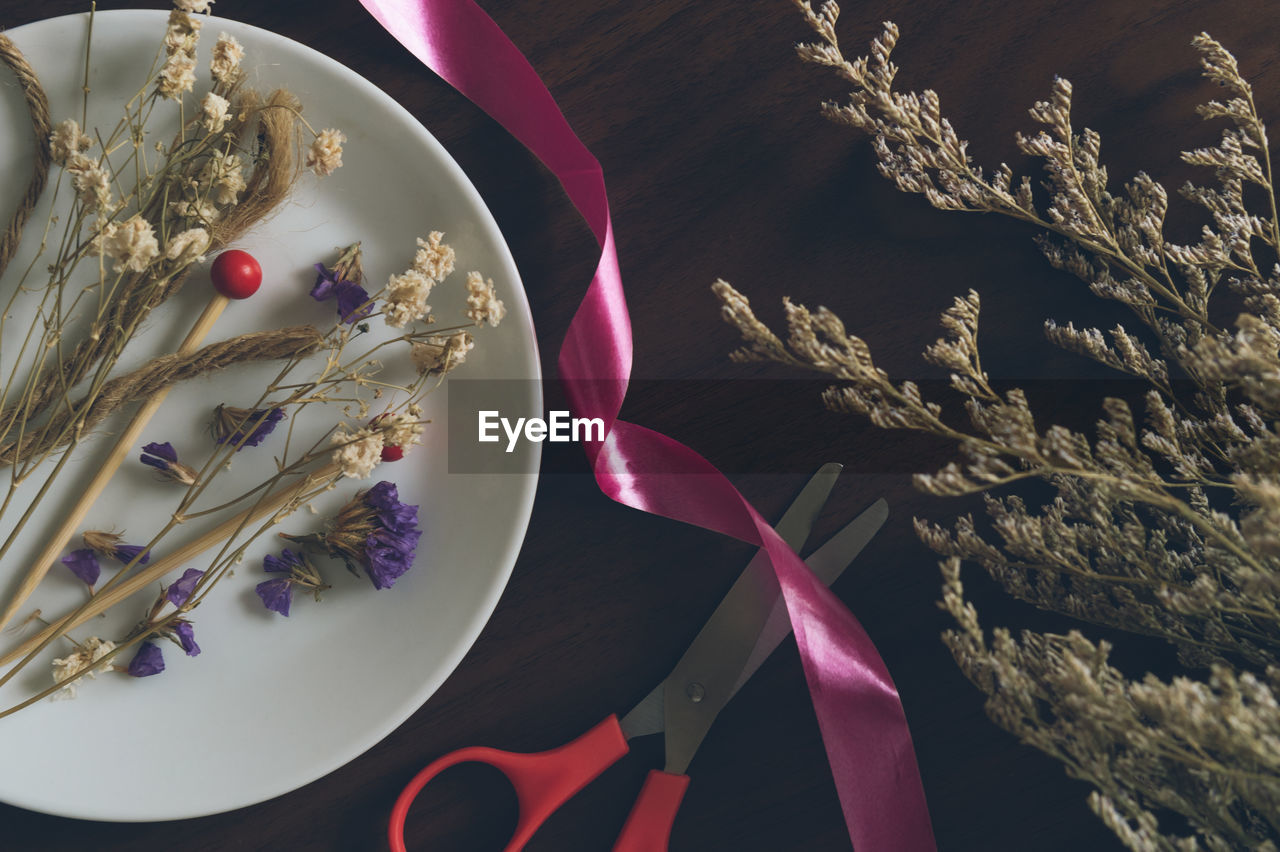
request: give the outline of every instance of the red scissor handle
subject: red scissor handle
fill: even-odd
[[[434,761],[417,774],[400,794],[392,810],[389,827],[389,841],[392,852],[407,852],[404,839],[405,822],[412,802],[429,781],[446,769],[460,763],[477,762],[493,766],[504,774],[515,789],[519,810],[516,829],[504,852],[519,852],[547,818],[564,803],[630,750],[615,715],[611,715],[576,740],[558,748],[534,754],[513,753],[485,747],[470,747],[451,752]]]
[[[612,852],[666,852],[672,825],[690,781],[689,776],[679,775],[653,770],[648,774],[645,783],[614,847]]]

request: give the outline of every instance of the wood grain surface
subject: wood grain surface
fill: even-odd
[[[892,519],[835,588],[866,627],[894,675],[910,721],[940,849],[950,850],[1068,850],[1121,848],[1084,804],[1089,789],[985,719],[980,693],[960,675],[942,644],[937,562],[910,531],[913,515],[945,520],[978,504],[923,497],[911,489],[909,473],[941,464],[949,449],[929,440],[881,432],[821,409],[814,382],[770,367],[729,364],[735,336],[720,321],[708,285],[722,276],[750,295],[766,319],[777,320],[782,295],[836,309],[896,377],[939,379],[917,354],[936,336],[938,312],[971,286],[982,293],[984,362],[993,376],[1027,386],[1042,416],[1082,426],[1093,420],[1100,395],[1097,369],[1044,343],[1042,320],[1112,323],[1119,318],[1041,260],[1026,228],[989,217],[942,214],[879,178],[868,142],[818,116],[819,101],[844,95],[838,81],[797,61],[791,45],[809,35],[789,2],[484,0],[481,4],[530,59],[605,172],[636,339],[635,385],[622,416],[686,441],[724,469],[767,516],[776,517],[812,470],[829,459],[849,466],[814,534],[819,541],[877,496],[888,497]],[[0,850],[382,850],[388,809],[402,785],[432,757],[468,744],[534,751],[560,744],[611,712],[626,710],[666,673],[751,554],[745,545],[615,505],[599,495],[575,446],[550,445],[527,540],[501,604],[471,652],[442,689],[401,728],[351,764],[293,793],[237,812],[162,824],[91,824],[0,806]],[[935,89],[979,161],[1020,163],[1011,137],[1058,73],[1076,84],[1075,121],[1099,130],[1114,182],[1143,169],[1173,188],[1186,176],[1176,152],[1217,140],[1191,109],[1215,94],[1199,77],[1190,37],[1205,29],[1236,52],[1266,119],[1280,117],[1280,77],[1275,60],[1280,7],[1263,2],[984,0],[862,0],[842,14],[842,42],[853,55],[891,18],[901,26],[902,86]],[[215,12],[289,36],[336,59],[393,95],[438,138],[468,173],[497,218],[525,281],[547,370],[598,259],[593,240],[551,175],[500,128],[419,64],[352,0],[219,0]],[[787,641],[727,709],[691,765],[692,785],[674,828],[672,850],[837,850],[850,848],[793,641]],[[410,849],[498,851],[514,824],[514,796],[490,769],[460,768],[430,787],[410,816]],[[658,743],[644,743],[554,817],[529,850],[609,849],[646,771],[660,762]],[[1072,623],[1010,602],[974,571],[967,580],[986,624],[1066,631]],[[80,0],[0,0],[0,28],[86,9]],[[1168,665],[1165,649],[1118,636],[1118,662],[1135,673]],[[139,743],[138,757],[181,780],[181,754]],[[0,773],[32,772],[0,757]],[[110,767],[91,767],[105,785],[111,784]]]

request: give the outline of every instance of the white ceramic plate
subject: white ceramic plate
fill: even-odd
[[[377,591],[335,563],[325,563],[334,588],[320,604],[297,594],[288,620],[265,611],[254,594],[263,554],[279,547],[265,538],[194,615],[202,655],[190,659],[165,642],[166,672],[144,680],[109,674],[83,684],[75,701],[42,702],[0,722],[0,800],[31,809],[80,818],[133,821],[186,818],[234,809],[281,795],[337,769],[375,744],[410,716],[457,666],[497,604],[523,540],[535,490],[538,453],[521,475],[449,475],[442,392],[432,396],[425,444],[399,463],[382,465],[373,478],[395,480],[405,502],[418,504],[424,533],[415,567],[390,590]],[[458,271],[431,299],[436,316],[462,318],[464,273],[475,268],[494,278],[510,313],[499,329],[479,329],[477,348],[464,367],[468,378],[536,379],[541,374],[528,304],[508,249],[479,195],[440,144],[391,98],[351,71],[308,47],[259,29],[214,17],[204,22],[198,93],[207,87],[207,54],[219,31],[231,33],[245,45],[249,83],[265,90],[283,84],[299,95],[315,128],[338,127],[349,137],[342,169],[322,182],[306,174],[289,204],[239,244],[259,257],[267,275],[262,293],[227,309],[209,341],[248,330],[333,321],[333,308],[308,299],[312,263],[332,260],[334,248],[362,239],[368,276],[375,285],[410,264],[418,236],[440,229],[457,251]],[[163,11],[99,12],[94,22],[89,126],[113,127],[121,103],[141,87],[166,25]],[[144,435],[144,441],[169,441],[199,459],[210,448],[205,426],[212,404],[251,402],[273,368],[233,370],[176,388]],[[21,26],[8,33],[36,68],[50,96],[53,118],[79,117],[87,14]],[[130,541],[145,542],[172,509],[176,494],[155,480],[133,453],[91,515],[85,527],[126,529]],[[21,96],[6,73],[0,91],[0,216],[6,221],[28,174],[30,135]],[[129,367],[156,353],[174,350],[209,295],[207,273],[196,273],[183,292],[158,310],[120,364]],[[108,444],[100,435],[75,452],[72,467],[32,522],[49,529],[96,467]],[[53,614],[81,601],[85,590],[58,564],[32,603]],[[238,454],[222,490],[257,480],[281,438]],[[299,511],[280,529],[308,533],[360,486],[349,480],[316,506],[320,514]],[[150,603],[148,596],[80,631],[118,639]],[[50,192],[29,226],[23,252],[0,283],[0,297],[7,297],[38,242]],[[52,682],[46,660],[0,691],[0,707]],[[0,565],[0,593],[7,590],[38,543],[12,550]],[[512,383],[512,409],[542,410],[535,382]],[[322,431],[342,416],[338,410],[327,423],[309,411],[307,430]],[[171,139],[161,112],[151,141]],[[28,481],[14,505],[25,506],[38,482]],[[0,532],[6,534],[18,512],[9,511]],[[0,495],[9,482],[0,471]]]

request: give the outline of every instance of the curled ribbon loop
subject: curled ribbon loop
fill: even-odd
[[[872,641],[846,607],[827,589],[728,480],[705,458],[669,437],[618,418],[632,367],[632,335],[614,243],[602,168],[572,130],[530,63],[473,0],[360,0],[367,10],[424,64],[505,127],[556,175],[602,247],[594,278],[568,329],[558,360],[559,373],[575,415],[604,420],[606,440],[586,446],[596,479],[605,495],[630,507],[710,529],[765,548],[770,555],[796,636],[803,667],[851,840],[857,852],[921,852],[936,849],[908,727],[896,688]]]

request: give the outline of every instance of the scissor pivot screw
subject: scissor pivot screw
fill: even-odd
[[[698,703],[702,701],[705,696],[705,689],[703,685],[696,682],[692,682],[685,688],[686,695],[692,703]]]

